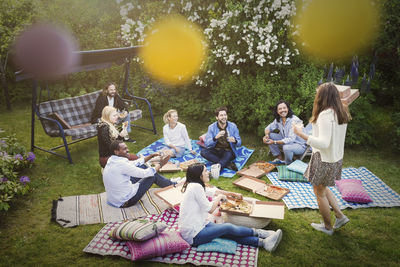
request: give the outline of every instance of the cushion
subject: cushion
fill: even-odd
[[[304,175],[290,170],[289,170],[286,165],[279,165],[277,166],[276,166],[278,170],[278,179],[284,181],[303,182],[308,182],[307,178],[303,176]]]
[[[204,134],[199,137],[199,141],[196,142],[199,146],[204,147],[205,147],[205,143],[203,142],[205,142],[205,138],[206,134]]]
[[[167,225],[161,222],[153,222],[149,220],[145,219],[137,219],[139,220],[129,221],[125,222],[120,225],[115,227],[109,232],[109,236],[116,239],[125,240],[144,241],[156,236],[160,233],[166,229]]]
[[[71,129],[70,123],[69,125],[57,112],[53,112],[55,113],[51,113],[47,115],[50,118],[55,120],[59,122],[63,128],[64,129]]]
[[[372,200],[362,185],[362,181],[361,180],[353,179],[343,179],[341,180],[336,180],[335,182],[342,196],[342,199],[346,201],[352,202],[363,203],[368,203],[372,202]]]
[[[211,242],[200,245],[197,247],[197,251],[204,252],[209,251],[226,253],[231,254],[236,254],[237,242],[228,239],[216,238],[211,241]]]
[[[132,261],[143,259],[151,258],[168,254],[176,253],[184,250],[189,248],[190,246],[180,235],[178,232],[172,231],[166,231],[149,240],[142,242],[128,241],[126,243],[131,253]]]
[[[304,174],[308,165],[309,164],[307,164],[300,160],[296,160],[287,166],[287,168],[288,170],[302,174]]]

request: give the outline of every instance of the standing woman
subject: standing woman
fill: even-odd
[[[279,228],[276,232],[239,226],[228,223],[216,224],[207,220],[209,214],[213,213],[221,201],[225,199],[225,195],[219,194],[212,203],[206,198],[206,192],[205,183],[209,183],[209,175],[205,165],[201,163],[190,165],[187,171],[186,180],[184,186],[182,187],[183,199],[181,204],[178,224],[181,235],[188,243],[194,246],[198,246],[202,244],[207,243],[218,237],[233,240],[241,244],[257,247],[264,247],[265,250],[272,252],[276,249],[282,237],[282,232]]]
[[[97,127],[98,133],[97,138],[98,136],[99,156],[99,161],[100,165],[104,168],[109,158],[113,153],[110,148],[112,141],[119,140],[124,140],[128,136],[127,127],[127,123],[123,123],[123,127],[121,132],[118,131],[115,126],[118,120],[119,116],[117,110],[113,107],[109,106],[105,106],[102,111],[102,116],[99,123]],[[135,160],[139,158],[133,154],[129,154],[129,160]]]
[[[320,213],[323,219],[323,224],[312,223],[311,226],[317,230],[325,233],[329,235],[333,235],[333,230],[337,229],[346,224],[350,220],[342,212],[339,207],[336,198],[328,186],[335,186],[335,180],[341,180],[341,174],[344,150],[344,146],[347,124],[352,119],[347,109],[341,102],[337,88],[333,83],[324,83],[318,87],[313,106],[312,116],[310,121],[313,125],[312,130],[312,135],[307,135],[303,133],[301,127],[293,126],[295,134],[306,140],[308,144],[312,147],[313,153],[304,176],[308,178],[313,187],[318,203]],[[336,217],[335,223],[332,228],[330,213],[330,207],[332,207]]]
[[[192,150],[191,142],[190,141],[187,130],[185,125],[179,122],[178,121],[178,114],[176,110],[172,109],[163,115],[163,119],[165,123],[163,130],[164,139],[165,143],[168,147],[162,150],[168,152],[166,153],[172,157],[181,157],[185,154],[185,149],[188,148],[192,154],[195,154],[196,152]]]

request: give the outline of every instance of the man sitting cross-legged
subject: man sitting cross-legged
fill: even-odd
[[[236,148],[241,146],[241,140],[238,129],[235,123],[228,121],[227,108],[225,107],[220,107],[215,110],[216,120],[218,120],[209,126],[205,139],[205,147],[201,151],[201,156],[210,161],[221,165],[221,170],[226,167],[236,171],[238,170],[236,165],[232,162],[236,157]]]
[[[128,161],[128,148],[126,144],[117,140],[111,143],[110,147],[113,152],[113,154],[108,160],[103,172],[103,182],[105,187],[107,198],[107,203],[115,207],[128,207],[136,204],[154,183],[161,187],[177,184],[160,175],[156,172],[169,160],[169,156],[160,160],[160,163],[156,163],[155,167],[148,168],[143,164],[153,157],[160,155],[156,153],[149,155],[144,158],[140,158],[134,161]]]

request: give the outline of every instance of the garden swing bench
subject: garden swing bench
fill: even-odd
[[[44,86],[33,78],[32,93],[31,134],[31,152],[36,148],[45,152],[68,159],[71,164],[73,163],[69,149],[69,145],[97,136],[97,131],[96,124],[90,124],[91,116],[94,109],[96,100],[101,90],[83,95],[79,96],[47,101],[40,103],[41,93]],[[157,133],[152,110],[150,102],[145,98],[135,96],[129,89],[129,81],[130,63],[133,56],[136,56],[140,47],[139,46],[130,47],[76,52],[80,58],[80,64],[74,68],[73,72],[85,72],[99,69],[110,68],[114,62],[120,65],[124,63],[123,100],[135,106],[136,110],[130,111],[131,121],[137,120],[142,118],[142,111],[139,107],[137,101],[143,101],[147,104],[152,124],[152,128],[147,128],[133,123],[130,125]],[[46,149],[35,145],[35,113],[40,121],[46,134],[52,137],[61,137],[63,141],[62,145]],[[16,81],[32,78],[32,76],[21,71],[16,73]],[[54,151],[58,149],[64,147],[66,151],[66,156]],[[72,142],[67,142],[66,136],[71,136]],[[47,83],[45,85],[49,96],[49,89]],[[38,86],[40,88],[38,98]]]

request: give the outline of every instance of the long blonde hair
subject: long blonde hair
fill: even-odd
[[[169,118],[171,117],[172,113],[176,113],[178,112],[174,109],[172,109],[168,110],[165,114],[164,113],[163,120],[165,124],[169,124]]]
[[[118,111],[113,107],[109,106],[105,106],[102,111],[101,121],[109,125],[111,137],[116,138],[119,136],[119,132],[118,131],[112,122],[111,123],[110,117],[112,113]]]
[[[351,117],[347,107],[343,105],[340,99],[339,93],[335,84],[330,82],[326,83],[320,85],[317,89],[317,93],[315,97],[313,107],[312,116],[310,120],[311,123],[315,123],[317,120],[320,113],[325,110],[330,108],[334,110],[338,120],[338,124],[343,124],[348,123],[351,119]]]

